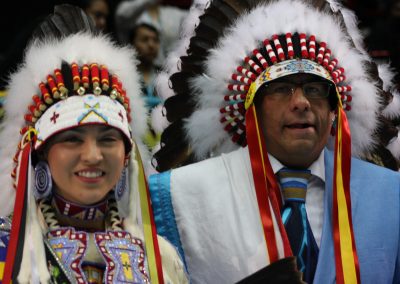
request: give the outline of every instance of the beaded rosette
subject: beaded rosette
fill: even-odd
[[[107,264],[104,276],[104,283],[149,283],[148,276],[145,267],[145,253],[142,241],[131,236],[128,232],[118,231],[110,231],[103,233],[94,233],[95,242],[97,249],[103,257]],[[87,279],[82,267],[89,240],[88,233],[81,231],[76,231],[72,228],[62,228],[50,231],[47,235],[49,243],[52,249],[61,265],[69,275],[70,279],[75,279],[77,283],[86,283]]]
[[[141,239],[133,238],[128,232],[114,231],[113,232],[99,233],[95,233],[95,238],[96,244],[107,263],[107,267],[104,278],[107,283],[150,283],[147,274],[145,267],[145,255]]]

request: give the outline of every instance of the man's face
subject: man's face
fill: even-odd
[[[154,61],[158,55],[160,45],[159,40],[158,34],[152,30],[146,27],[139,27],[136,32],[136,34],[132,42],[133,45],[137,51],[139,59],[143,62],[148,64]]]
[[[107,29],[107,19],[109,15],[109,8],[107,2],[103,0],[97,0],[91,2],[90,6],[86,8],[86,13],[94,20],[96,28],[102,31],[106,31]]]
[[[271,82],[260,90],[256,96],[263,96],[257,100],[258,118],[260,122],[265,140],[267,151],[275,157],[286,166],[298,168],[307,168],[317,159],[327,142],[334,117],[334,112],[330,108],[328,100],[329,88],[334,88],[326,83],[312,83],[322,81],[318,76],[307,74],[295,74]]]

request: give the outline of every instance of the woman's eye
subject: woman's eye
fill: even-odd
[[[82,141],[79,137],[73,136],[69,136],[71,137],[65,137],[62,141],[62,142],[77,143]]]
[[[117,141],[117,138],[113,136],[108,136],[101,138],[101,141],[104,142],[112,142]]]

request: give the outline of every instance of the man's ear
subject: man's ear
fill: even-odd
[[[335,124],[336,119],[337,117],[334,111],[331,111],[330,114],[331,126],[334,126]]]

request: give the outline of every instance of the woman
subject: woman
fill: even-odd
[[[187,283],[187,277],[181,260],[174,247],[156,235],[143,168],[139,152],[141,135],[145,132],[146,115],[131,49],[116,47],[107,37],[92,34],[93,26],[81,10],[70,6],[60,6],[55,8],[55,13],[39,27],[32,44],[28,47],[23,66],[11,76],[8,99],[5,106],[6,114],[0,135],[2,160],[0,181],[4,189],[17,189],[3,192],[0,215],[7,215],[13,210],[12,217],[0,218],[0,279],[5,283],[12,281],[22,283],[34,282],[75,283]],[[15,197],[14,207],[10,208],[11,201]]]

